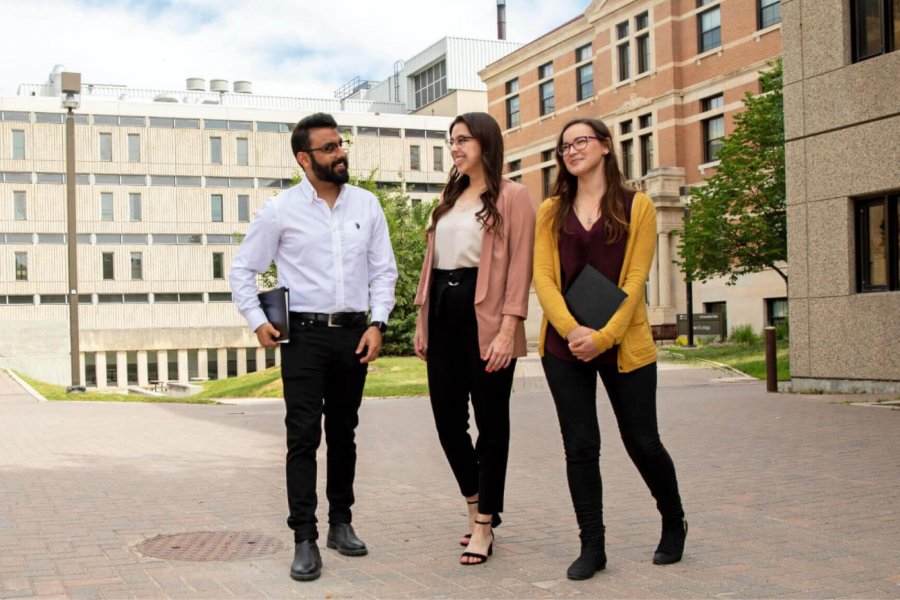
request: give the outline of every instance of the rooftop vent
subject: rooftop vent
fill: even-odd
[[[229,88],[228,81],[221,79],[211,79],[210,82],[210,91],[217,92],[228,92]]]
[[[206,91],[206,84],[205,79],[193,77],[186,80],[186,89],[190,91]]]
[[[235,93],[248,94],[252,94],[252,83],[249,81],[235,81],[233,84],[233,90]]]

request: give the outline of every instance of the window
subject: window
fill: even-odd
[[[724,98],[723,94],[717,94],[717,95],[708,97],[701,100],[701,111],[704,112],[717,109],[723,108],[724,104]]]
[[[25,159],[25,134],[24,130],[12,130],[12,159]]]
[[[543,198],[547,198],[550,197],[556,179],[557,169],[557,165],[545,167],[542,170],[542,188]]]
[[[619,40],[626,38],[629,34],[629,25],[628,21],[626,21],[621,23],[617,24],[616,29],[616,39]]]
[[[641,176],[646,175],[653,167],[653,145],[652,134],[648,134],[640,136],[641,172]]]
[[[652,126],[652,114],[649,113],[644,115],[639,116],[639,128],[644,129]]]
[[[131,280],[143,280],[142,263],[142,252],[130,252],[130,260]]]
[[[623,174],[626,179],[629,180],[633,178],[633,140],[629,139],[621,142],[622,168]]]
[[[576,72],[577,86],[577,100],[580,101],[590,98],[594,95],[593,76],[593,64],[590,63],[578,68]]]
[[[222,137],[210,137],[210,164],[222,164]]]
[[[637,70],[639,74],[649,71],[651,59],[650,50],[650,40],[649,33],[636,37],[637,45]]]
[[[587,44],[580,47],[575,50],[575,62],[577,63],[582,62],[591,58],[592,56],[592,44]]]
[[[238,195],[237,201],[238,205],[238,222],[249,222],[249,195]]]
[[[414,146],[410,146],[410,170],[421,170],[420,152],[421,148],[417,145],[412,145]]]
[[[439,172],[444,171],[443,150],[442,146],[433,146],[433,170]]]
[[[781,8],[780,4],[781,0],[757,0],[758,10],[758,28],[763,29],[774,25],[781,22]]]
[[[140,162],[141,158],[141,153],[140,134],[128,134],[127,139],[128,162]]]
[[[703,122],[704,152],[704,162],[711,162],[715,160],[718,152],[721,148],[723,144],[724,130],[724,114],[704,121]]]
[[[14,252],[15,268],[15,281],[28,281],[28,259],[27,252]]]
[[[140,193],[129,193],[129,221],[142,221],[142,197]]]
[[[223,222],[224,217],[223,210],[223,196],[219,194],[215,194],[211,196],[211,222]]]
[[[702,53],[721,46],[720,6],[717,6],[699,14],[698,15],[698,31],[699,35],[698,44],[698,52]]]
[[[99,161],[112,161],[112,133],[99,133]]]
[[[629,135],[632,131],[632,120],[627,120],[629,121],[624,121],[620,123],[620,135]]]
[[[240,166],[247,166],[249,163],[249,153],[248,138],[236,138],[236,164]]]
[[[787,324],[788,320],[788,300],[784,297],[779,298],[769,298],[765,299],[766,309],[766,322],[768,326],[774,326]]]
[[[553,80],[540,84],[539,88],[540,94],[540,114],[545,115],[554,112],[555,108],[554,83]]]
[[[519,95],[509,97],[506,101],[507,123],[507,129],[519,126],[520,122],[520,106]],[[506,94],[517,94],[519,87],[518,78],[506,82]]]
[[[538,79],[544,79],[553,76],[553,65],[552,61],[541,65],[538,69]]]
[[[851,0],[851,24],[853,35],[853,57],[854,63],[860,61],[897,50],[900,43],[900,0]]]
[[[648,12],[643,12],[635,17],[635,31],[641,31],[648,28],[649,24],[649,16]]]
[[[114,253],[110,252],[104,252],[102,255],[102,280],[114,280]]]
[[[857,292],[900,291],[900,259],[898,255],[900,243],[900,212],[898,208],[900,197],[896,192],[892,195],[860,200],[856,202],[856,254]]]
[[[27,220],[27,210],[26,193],[23,191],[13,191],[13,219],[18,221],[21,220]]]
[[[108,192],[100,193],[100,211],[101,221],[114,221],[114,213],[113,194]]]
[[[443,60],[414,76],[414,95],[415,107],[419,108],[436,100],[447,94],[446,61]]]
[[[212,256],[213,262],[212,260],[213,271],[212,275],[214,279],[224,279],[224,253],[219,252],[215,252]]]
[[[618,63],[618,78],[620,82],[630,78],[630,42],[626,42],[617,46]]]
[[[507,166],[507,172],[510,173],[515,172],[521,170],[521,159],[515,160],[509,162]]]

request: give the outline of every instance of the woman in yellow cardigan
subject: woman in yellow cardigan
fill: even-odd
[[[653,495],[662,516],[662,536],[652,562],[667,565],[681,560],[687,531],[674,466],[658,435],[656,408],[656,351],[648,320],[643,292],[657,242],[656,213],[652,201],[644,194],[627,189],[613,149],[611,133],[605,124],[595,119],[577,119],[565,124],[557,144],[558,177],[551,197],[541,205],[537,219],[534,261],[534,287],[544,312],[539,350],[545,374],[557,409],[565,450],[568,482],[580,531],[581,553],[567,571],[569,579],[587,579],[606,566],[601,477],[599,468],[600,436],[596,406],[596,379],[599,375],[609,396],[627,452]],[[586,264],[594,267],[628,294],[624,302],[606,325],[596,331],[578,323],[567,307],[564,295]]]

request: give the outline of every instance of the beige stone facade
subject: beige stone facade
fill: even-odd
[[[651,325],[675,324],[676,314],[686,312],[684,277],[671,261],[679,259],[677,233],[682,229],[684,187],[701,184],[715,171],[716,161],[706,153],[705,137],[710,121],[720,124],[725,135],[732,131],[734,114],[742,110],[744,93],[759,91],[758,72],[782,52],[780,14],[764,0],[714,0],[701,4],[693,0],[594,0],[581,15],[487,67],[480,73],[488,86],[489,111],[504,128],[509,175],[524,182],[536,204],[546,196],[557,166],[553,150],[562,125],[570,119],[584,117],[600,118],[610,127],[621,164],[627,163],[632,185],[649,193],[658,210],[659,244],[647,291]],[[694,312],[704,312],[709,304],[726,302],[729,327],[747,323],[758,331],[766,324],[766,301],[786,297],[784,282],[774,271],[741,278],[736,286],[725,286],[722,280],[694,286]],[[553,88],[553,110],[541,105],[550,84]],[[518,118],[511,118],[511,103],[518,102]]]
[[[853,13],[858,3],[845,0],[783,0],[785,37],[784,76],[788,203],[788,249],[791,268],[790,296],[792,385],[796,390],[900,390],[900,296],[897,261],[898,229],[896,206],[900,187],[900,53],[900,13],[888,27],[895,39],[887,40],[881,52],[860,59],[853,28],[862,22]],[[869,19],[874,34],[881,26]]]

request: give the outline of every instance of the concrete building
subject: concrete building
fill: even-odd
[[[82,380],[97,388],[232,376],[274,365],[278,354],[261,349],[232,304],[226,275],[242,234],[263,202],[288,185],[298,168],[290,152],[290,132],[299,118],[316,111],[331,112],[352,142],[350,157],[352,174],[364,176],[376,169],[378,185],[403,187],[413,200],[436,197],[443,187],[450,164],[444,141],[451,116],[410,115],[404,103],[354,98],[316,99],[271,97],[253,94],[249,83],[189,79],[185,90],[154,90],[83,84],[76,126],[78,244]],[[13,368],[45,381],[69,384],[64,123],[57,68],[46,84],[21,84],[18,97],[0,98],[0,365]]]
[[[658,211],[658,256],[650,274],[647,295],[652,326],[675,325],[677,313],[687,312],[682,273],[672,262],[678,258],[676,233],[683,227],[684,187],[702,184],[715,171],[721,138],[733,129],[733,116],[743,108],[743,94],[759,92],[758,72],[781,53],[781,21],[779,0],[594,0],[581,15],[486,67],[480,74],[487,85],[490,111],[505,130],[508,174],[526,185],[536,203],[547,197],[556,175],[555,142],[563,124],[574,117],[600,118],[610,126],[623,169],[633,185],[651,196]],[[786,292],[783,280],[772,271],[742,277],[736,286],[726,286],[722,280],[694,286],[694,312],[725,312],[728,328],[747,323],[757,330],[786,311]]]
[[[796,390],[900,390],[900,276],[898,203],[900,196],[900,51],[900,3],[894,0],[783,0],[785,37],[784,68],[789,261],[791,266],[790,300],[792,389]]]

